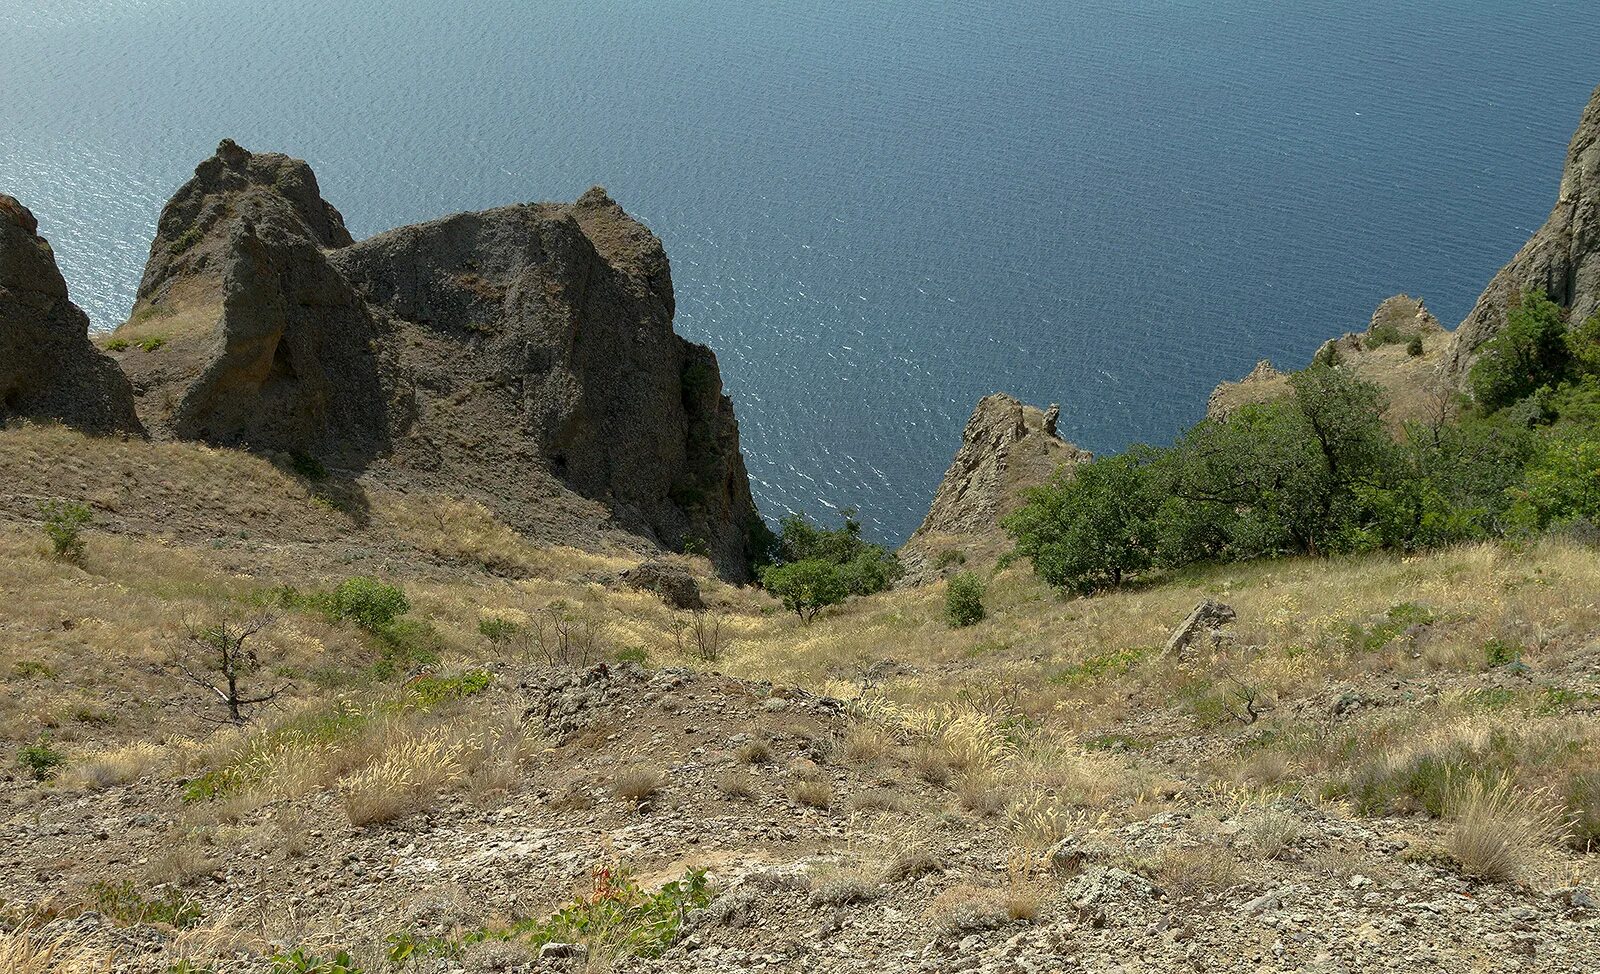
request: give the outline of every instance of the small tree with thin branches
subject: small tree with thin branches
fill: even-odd
[[[253,695],[240,687],[241,680],[254,675],[259,669],[259,659],[255,650],[245,644],[269,625],[271,619],[264,617],[247,622],[220,619],[208,625],[191,624],[187,627],[189,640],[200,647],[209,672],[203,676],[180,660],[176,665],[188,680],[216,697],[228,710],[228,718],[213,718],[202,714],[202,718],[219,723],[243,724],[248,720],[244,709],[271,701],[289,686],[285,684]]]

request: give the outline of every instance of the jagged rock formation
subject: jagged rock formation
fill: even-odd
[[[585,545],[616,529],[656,547],[702,546],[725,575],[744,577],[746,532],[757,516],[739,449],[737,425],[712,352],[673,333],[674,302],[668,260],[658,239],[597,187],[572,205],[526,204],[449,217],[352,242],[338,211],[321,199],[315,178],[304,162],[223,143],[164,209],[133,315],[117,336],[162,342],[153,353],[134,346],[122,353],[148,425],[159,434],[315,457],[333,467],[444,494],[474,493],[509,521],[541,540]]]
[[[58,422],[95,434],[141,433],[127,378],[88,340],[88,318],[71,300],[49,243],[37,234],[37,221],[29,210],[12,197],[0,193],[0,427],[16,417]]]
[[[1397,426],[1409,420],[1436,419],[1440,408],[1448,408],[1454,400],[1436,374],[1439,364],[1449,347],[1449,334],[1421,300],[1402,294],[1389,297],[1377,307],[1365,331],[1348,333],[1324,343],[1315,358],[1328,360],[1381,387],[1387,402],[1386,417]],[[1263,359],[1241,381],[1220,383],[1208,397],[1207,416],[1218,419],[1246,404],[1272,400],[1290,393],[1288,376]],[[1413,355],[1412,341],[1421,338],[1421,352]]]
[[[1556,204],[1545,223],[1502,270],[1495,275],[1472,311],[1455,331],[1453,344],[1442,366],[1443,373],[1458,385],[1464,381],[1478,349],[1504,326],[1508,307],[1528,288],[1542,288],[1552,300],[1569,310],[1569,321],[1580,322],[1600,308],[1600,87],[1596,87],[1569,147]]]
[[[1003,393],[995,393],[981,399],[964,429],[963,442],[937,490],[927,516],[900,552],[909,585],[936,579],[941,568],[956,564],[950,559],[987,560],[998,556],[1007,546],[998,521],[1022,502],[1025,488],[1047,481],[1057,470],[1093,459],[1092,455],[1059,438],[1053,429],[1058,407],[1047,413]]]

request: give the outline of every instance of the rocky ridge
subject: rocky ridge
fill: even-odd
[[[132,378],[144,421],[155,435],[298,456],[349,476],[369,475],[401,488],[473,496],[537,540],[591,546],[608,542],[704,552],[728,577],[746,577],[745,534],[757,518],[738,444],[737,423],[712,352],[674,334],[671,269],[660,241],[597,187],[573,204],[523,204],[439,219],[354,242],[305,162],[224,142],[164,209],[132,316],[116,333],[120,361]]]
[[[1387,416],[1397,425],[1408,420],[1432,418],[1442,404],[1454,399],[1447,393],[1455,387],[1438,376],[1439,366],[1450,346],[1450,334],[1420,300],[1400,293],[1379,304],[1366,329],[1326,341],[1315,355],[1316,360],[1332,361],[1381,387],[1388,401]],[[1248,403],[1263,402],[1289,394],[1288,377],[1267,360],[1260,360],[1249,374],[1237,381],[1220,383],[1207,398],[1207,417],[1219,418]],[[1420,349],[1413,348],[1413,340],[1420,342]]]
[[[941,559],[987,559],[998,555],[1005,544],[998,521],[1022,502],[1025,487],[1044,482],[1060,469],[1090,460],[1093,456],[1060,438],[1055,429],[1060,407],[1042,410],[1001,392],[980,399],[964,430],[962,443],[937,489],[928,514],[900,552],[910,585],[937,578]]]
[[[0,193],[0,427],[15,418],[64,423],[98,434],[142,433],[127,378],[88,339],[88,317],[71,300],[49,243],[39,235],[35,215],[15,199]]]

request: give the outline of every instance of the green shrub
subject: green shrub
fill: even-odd
[[[491,644],[498,647],[512,640],[523,631],[523,627],[514,621],[492,617],[480,619],[478,628],[481,635],[488,639]]]
[[[423,707],[432,707],[442,702],[463,699],[480,693],[488,689],[492,683],[492,677],[487,672],[475,670],[449,677],[423,676],[411,682],[409,688]]]
[[[107,342],[104,347],[107,351],[114,352],[119,352],[127,350],[130,346],[130,342],[126,339],[122,338],[114,338]]]
[[[761,579],[763,586],[783,603],[785,608],[796,613],[807,625],[823,608],[841,603],[849,596],[850,590],[838,565],[817,559],[808,559],[768,567],[762,571]]]
[[[169,244],[168,252],[173,255],[181,254],[199,242],[204,237],[200,227],[190,227]]]
[[[970,626],[982,620],[986,613],[983,601],[985,585],[975,573],[963,572],[952,577],[948,583],[945,602],[945,613],[948,624],[955,628]]]
[[[425,936],[403,933],[389,937],[391,963],[402,964],[428,957],[458,957],[466,947],[490,941],[517,941],[535,948],[552,942],[590,944],[626,956],[656,957],[679,938],[689,913],[709,906],[713,892],[704,870],[694,870],[654,892],[643,891],[627,873],[601,869],[595,873],[592,891],[574,899],[546,919],[527,918],[503,927],[478,928],[454,937]]]
[[[56,557],[69,561],[77,561],[82,557],[85,547],[81,531],[92,522],[92,514],[89,508],[81,503],[61,501],[48,501],[40,505],[40,513],[44,523],[43,529],[51,544],[53,553]]]
[[[29,771],[36,781],[44,781],[54,778],[66,761],[65,755],[48,744],[43,738],[33,744],[19,748],[17,762]]]
[[[1493,638],[1485,642],[1483,648],[1487,667],[1494,668],[1504,666],[1521,661],[1523,650],[1521,646],[1513,642],[1497,638]]]
[[[1485,410],[1493,411],[1523,399],[1541,387],[1556,385],[1570,364],[1566,323],[1561,307],[1549,299],[1543,290],[1531,290],[1522,294],[1507,311],[1506,323],[1497,335],[1484,344],[1469,374],[1469,381],[1476,400]]]
[[[1411,338],[1407,345],[1406,351],[1409,356],[1414,357],[1421,357],[1424,353],[1424,341],[1421,334],[1417,334]]]
[[[153,352],[166,345],[166,338],[163,336],[149,336],[137,342],[138,347],[148,353]]]
[[[411,606],[403,591],[399,587],[383,583],[371,577],[357,576],[345,580],[325,597],[325,610],[332,616],[338,619],[351,621],[369,632],[378,634],[389,628],[397,618],[410,611]]]
[[[1600,848],[1600,771],[1590,770],[1577,773],[1568,778],[1563,797],[1570,825],[1569,840],[1571,845],[1586,852],[1593,852]]]
[[[949,549],[940,553],[935,561],[936,567],[942,570],[956,565],[965,564],[967,560],[966,554],[958,549]]]
[[[302,948],[297,948],[290,952],[276,954],[270,959],[273,965],[272,974],[364,974],[363,969],[358,966],[347,951],[339,951],[329,959],[324,960],[320,956],[308,953]]]
[[[89,892],[96,909],[101,913],[128,924],[161,923],[180,928],[195,926],[204,915],[201,906],[176,889],[167,888],[148,896],[140,892],[129,879],[118,882],[96,882],[90,886]]]

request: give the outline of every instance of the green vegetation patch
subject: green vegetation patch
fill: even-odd
[[[644,891],[625,873],[602,869],[596,872],[592,892],[579,897],[544,919],[527,918],[502,927],[478,928],[454,937],[418,937],[406,932],[389,937],[391,963],[401,964],[428,957],[456,957],[468,946],[493,940],[522,942],[536,948],[547,943],[584,943],[596,941],[615,947],[624,955],[655,957],[679,938],[689,911],[705,908],[712,900],[712,890],[704,870],[695,870],[653,892]]]
[[[165,888],[148,895],[139,891],[130,879],[119,882],[97,882],[89,887],[90,897],[97,911],[127,924],[143,924],[160,923],[179,928],[193,927],[205,915],[200,905],[176,889]]]

